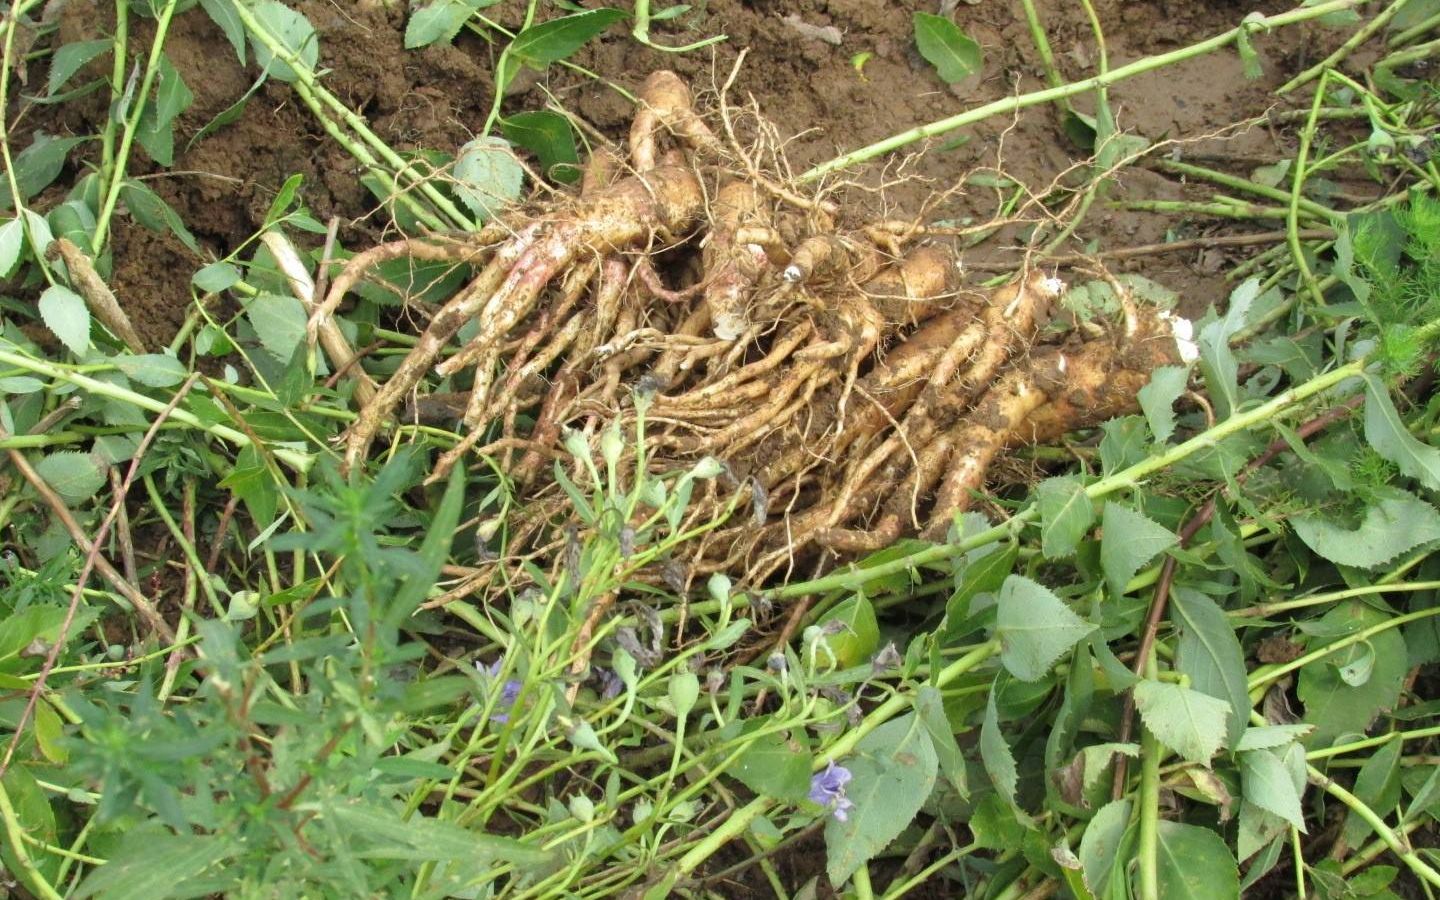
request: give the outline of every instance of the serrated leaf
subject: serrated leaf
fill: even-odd
[[[169,166],[173,163],[174,147],[172,126],[175,118],[192,104],[194,96],[175,67],[163,53],[157,68],[157,83],[155,97],[147,103],[136,133],[136,138],[155,162],[163,166]]]
[[[1094,625],[1079,617],[1053,593],[1042,585],[1022,576],[1009,575],[998,592],[996,635],[1002,643],[1002,663],[1009,672],[1024,681],[1035,681],[1045,676],[1057,659],[1095,629]]]
[[[1392,810],[1399,803],[1401,792],[1400,765],[1403,740],[1393,739],[1376,749],[1365,761],[1356,777],[1352,793],[1372,810]],[[1343,829],[1344,843],[1350,847],[1358,847],[1374,830],[1353,809],[1347,813]]]
[[[0,279],[9,278],[14,272],[18,265],[24,245],[24,228],[20,217],[15,217],[0,225]]]
[[[1296,692],[1305,709],[1303,721],[1314,726],[1315,730],[1305,742],[1312,748],[1328,747],[1339,736],[1349,733],[1364,733],[1381,710],[1393,708],[1398,702],[1409,664],[1405,640],[1396,628],[1374,634],[1370,639],[1375,657],[1374,669],[1364,685],[1357,687],[1348,684],[1341,678],[1334,658],[1317,660],[1302,667],[1298,675]],[[1386,614],[1358,601],[1350,601],[1333,608],[1320,620],[1330,641],[1380,623],[1387,618]],[[1307,649],[1318,649],[1324,643],[1316,643]]]
[[[464,204],[482,220],[488,220],[507,205],[520,198],[525,172],[507,142],[499,138],[481,137],[464,145],[451,170],[454,191]]]
[[[1175,433],[1176,424],[1173,404],[1187,390],[1190,368],[1182,366],[1163,366],[1153,370],[1149,382],[1138,391],[1138,400],[1156,442],[1163,444]]]
[[[1189,677],[1191,687],[1225,702],[1229,708],[1226,746],[1235,747],[1245,730],[1250,710],[1244,652],[1226,615],[1213,599],[1191,588],[1177,585],[1172,588],[1171,605],[1176,623],[1180,629],[1176,669]]]
[[[1418,480],[1428,489],[1440,491],[1440,449],[1421,442],[1410,433],[1391,400],[1388,388],[1371,374],[1364,375],[1366,389],[1364,432],[1366,440],[1377,453],[1397,466],[1403,474]]]
[[[993,685],[988,697],[979,740],[982,763],[993,785],[1009,806],[1016,809],[1016,794],[1018,786],[1018,771],[1013,754],[1000,729],[996,701],[996,689]]]
[[[602,8],[554,19],[531,27],[520,33],[508,48],[507,54],[533,68],[542,69],[550,64],[569,57],[589,40],[628,16],[622,9]]]
[[[1113,801],[1100,808],[1087,825],[1082,836],[1078,853],[1086,886],[1095,897],[1105,897],[1117,862],[1121,862],[1120,871],[1126,870],[1129,853],[1127,835],[1130,831],[1131,801],[1127,799]]]
[[[91,315],[83,299],[78,294],[66,287],[56,284],[46,289],[41,295],[38,302],[38,310],[45,325],[70,351],[78,356],[83,354],[91,345],[90,337]]]
[[[176,385],[183,381],[188,373],[184,365],[175,357],[157,353],[138,355],[118,355],[112,358],[118,368],[128,377],[146,386],[160,388]]]
[[[1440,539],[1440,512],[1432,505],[1402,491],[1395,491],[1379,502],[1367,508],[1363,519],[1355,529],[1349,529],[1316,516],[1298,516],[1291,520],[1292,527],[1304,543],[1320,556],[1335,563],[1362,568],[1375,568],[1416,547]]]
[[[72,42],[59,47],[52,56],[47,85],[47,93],[52,96],[64,86],[74,74],[112,46],[112,41],[107,39]]]
[[[1082,785],[1087,791],[1095,786],[1110,768],[1113,757],[1119,754],[1134,759],[1139,758],[1140,746],[1133,743],[1103,743],[1085,747],[1081,750],[1082,762]]]
[[[1302,832],[1306,831],[1300,795],[1284,762],[1272,750],[1255,750],[1240,754],[1243,797],[1246,801],[1280,817]]]
[[[859,867],[888,846],[915,817],[933,790],[939,763],[929,734],[913,713],[882,724],[858,743],[854,754],[843,761],[853,775],[845,793],[854,805],[843,823],[832,815],[826,825],[827,873],[832,885],[843,885]]]
[[[241,274],[237,267],[227,262],[218,261],[203,267],[192,276],[192,282],[197,288],[206,293],[217,293],[233,286],[241,280]]]
[[[917,692],[913,703],[915,711],[930,735],[939,763],[940,772],[950,781],[962,798],[969,798],[967,769],[963,754],[956,739],[954,729],[944,711],[943,698],[938,690],[928,684],[922,686]]]
[[[251,12],[266,31],[307,69],[313,71],[319,59],[318,39],[314,28],[305,16],[277,0],[250,0]],[[277,57],[261,42],[252,36],[251,44],[257,63],[273,77],[283,82],[295,82],[299,76],[289,63]]]
[[[760,736],[744,751],[727,773],[756,793],[769,796],[791,803],[798,803],[808,796],[811,777],[811,756],[807,751],[795,748],[782,734],[770,733]]]
[[[579,157],[569,120],[561,114],[547,110],[520,113],[501,120],[502,131],[506,139],[534,153],[540,162],[541,171],[547,176],[565,184],[579,179]]]
[[[1242,328],[1246,321],[1250,307],[1259,295],[1260,281],[1252,277],[1235,288],[1230,295],[1228,308],[1225,315],[1201,328],[1196,340],[1200,353],[1200,363],[1218,419],[1224,420],[1233,414],[1239,402],[1238,363],[1230,347],[1231,337]]]
[[[144,183],[135,179],[127,179],[122,186],[120,198],[137,222],[151,231],[160,232],[168,231],[172,234],[193,253],[200,254],[198,242],[175,210]]]
[[[43,479],[68,505],[76,505],[94,497],[106,482],[106,468],[103,462],[92,454],[75,451],[56,451],[46,455],[34,467]]]
[[[1234,748],[1237,752],[1243,752],[1262,749],[1273,749],[1300,740],[1314,730],[1313,726],[1301,724],[1283,724],[1279,725],[1256,726],[1247,728]]]
[[[225,36],[236,53],[239,62],[243,66],[245,62],[245,30],[242,22],[233,7],[235,0],[200,0],[200,5]]]
[[[305,336],[307,316],[303,306],[299,300],[293,297],[262,292],[250,300],[246,307],[246,314],[263,347],[281,362],[289,362]]]
[[[1122,596],[1129,581],[1143,565],[1165,550],[1177,544],[1178,540],[1175,534],[1137,511],[1112,501],[1106,501],[1102,518],[1101,563],[1112,598]]]
[[[21,200],[27,201],[49,186],[61,173],[70,150],[88,138],[74,137],[59,138],[37,131],[32,138],[30,145],[13,157],[13,175]],[[9,190],[0,191],[0,209],[12,209],[12,198]]]
[[[1041,520],[1042,550],[1047,559],[1057,559],[1071,555],[1094,521],[1093,503],[1085,493],[1083,484],[1076,478],[1067,476],[1047,479],[1036,487],[1037,504]]]
[[[918,49],[922,56],[935,67],[941,79],[950,84],[957,83],[982,69],[982,53],[979,44],[968,36],[950,18],[916,11],[913,15],[914,33]]]
[[[1200,692],[1180,685],[1146,679],[1135,685],[1133,695],[1144,724],[1161,743],[1189,761],[1207,765],[1224,741],[1230,708],[1228,704]]]
[[[43,257],[53,239],[53,235],[48,222],[45,217],[27,208],[24,212],[25,221],[28,231],[28,238],[32,256],[38,259]],[[2,209],[4,203],[0,203]]]
[[[1157,860],[1159,895],[1167,900],[1214,900],[1240,896],[1238,866],[1222,836],[1208,828],[1163,820],[1158,823]]]
[[[406,26],[404,38],[405,49],[415,49],[437,43],[451,43],[469,18],[478,10],[494,5],[500,0],[434,0],[426,5],[412,12]]]

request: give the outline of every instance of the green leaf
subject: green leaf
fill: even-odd
[[[1180,634],[1177,650],[1177,670],[1189,677],[1191,687],[1225,702],[1229,706],[1226,746],[1234,747],[1245,733],[1250,709],[1244,652],[1225,614],[1213,599],[1191,588],[1177,585],[1172,588],[1171,606]]]
[[[0,225],[0,279],[5,279],[13,275],[18,265],[24,246],[24,227],[20,217],[15,217]]]
[[[881,725],[858,743],[854,753],[843,762],[853,775],[846,792],[854,807],[844,822],[831,815],[826,825],[827,873],[832,885],[843,885],[858,868],[888,846],[914,818],[930,795],[935,783],[938,761],[929,733],[912,713]]]
[[[93,869],[73,895],[78,900],[96,895],[109,900],[161,900],[165,898],[193,896],[182,888],[187,880],[203,874],[212,866],[236,854],[240,847],[228,838],[214,835],[173,834],[157,826],[128,830],[110,854],[108,864]]]
[[[1283,819],[1303,833],[1306,829],[1300,794],[1285,763],[1272,750],[1253,750],[1240,755],[1243,798],[1247,801]]]
[[[244,502],[257,528],[264,530],[274,522],[278,503],[278,491],[272,475],[257,449],[252,445],[247,445],[238,452],[234,468],[218,485],[223,488],[229,489]]]
[[[561,114],[546,110],[519,113],[501,120],[502,132],[507,140],[535,154],[545,175],[558,181],[568,183],[579,179],[579,157],[569,120]]]
[[[1440,539],[1440,514],[1434,506],[1402,491],[1394,491],[1378,503],[1368,507],[1360,524],[1354,529],[1349,529],[1315,516],[1296,516],[1291,522],[1296,534],[1317,554],[1335,563],[1362,568],[1375,568],[1416,547]]]
[[[1399,699],[1408,666],[1407,647],[1398,629],[1389,629],[1369,638],[1374,655],[1374,668],[1365,683],[1358,687],[1347,684],[1340,674],[1336,660],[1344,663],[1344,653],[1309,663],[1300,669],[1295,690],[1305,708],[1303,721],[1316,727],[1305,743],[1312,748],[1327,748],[1341,734],[1365,732],[1381,710],[1394,708]],[[1326,614],[1319,622],[1330,642],[1388,619],[1387,614],[1357,601],[1350,601],[1339,605]],[[1329,641],[1315,641],[1308,649],[1318,649]]]
[[[859,665],[870,659],[876,652],[879,642],[879,629],[873,606],[865,595],[857,593],[838,604],[815,623],[827,634],[821,638],[842,669]]]
[[[1237,819],[1237,836],[1236,843],[1238,856],[1241,861],[1246,860],[1288,832],[1288,825],[1283,819],[1253,804],[1242,800]]]
[[[811,779],[811,757],[807,749],[794,745],[781,734],[772,733],[759,736],[742,754],[728,773],[754,792],[791,803],[799,803],[807,798]]]
[[[318,41],[314,28],[305,17],[278,0],[250,0],[251,12],[263,28],[307,69],[313,71],[319,59]],[[288,83],[296,81],[299,76],[289,63],[277,57],[261,42],[251,35],[251,44],[257,63],[274,78]]]
[[[46,289],[41,295],[38,302],[38,310],[45,325],[71,352],[78,356],[83,354],[91,345],[90,337],[91,315],[83,299],[77,293],[59,284],[55,284]]]
[[[388,620],[391,627],[398,627],[404,619],[408,619],[428,596],[450,556],[464,501],[466,478],[462,467],[457,467],[452,471],[443,496],[434,517],[426,526],[426,534],[418,552],[420,568],[403,581],[391,604]]]
[[[1045,479],[1036,488],[1037,503],[1041,520],[1042,550],[1046,558],[1057,559],[1071,555],[1094,521],[1094,507],[1078,477],[1067,476]]]
[[[531,27],[520,33],[505,52],[532,68],[543,69],[550,64],[569,57],[589,40],[628,16],[624,11],[612,8],[602,8],[555,19]]]
[[[181,383],[189,373],[180,361],[172,356],[157,353],[138,355],[118,355],[112,358],[119,369],[128,377],[146,386],[160,388],[172,386]]]
[[[1397,466],[1403,474],[1418,480],[1429,490],[1440,490],[1440,449],[1423,443],[1412,435],[1395,408],[1386,385],[1372,375],[1366,374],[1364,378],[1366,392],[1364,430],[1366,440],[1377,453]]]
[[[1095,897],[1108,897],[1108,887],[1118,861],[1120,872],[1126,869],[1132,835],[1128,835],[1131,816],[1131,801],[1126,799],[1112,801],[1099,809],[1088,824],[1082,836],[1078,853],[1086,886]]]
[[[913,15],[914,34],[920,54],[935,67],[941,79],[950,84],[957,83],[982,69],[982,53],[979,44],[967,35],[947,17],[916,11]]]
[[[1096,628],[1077,615],[1047,588],[1023,576],[1012,575],[1007,577],[998,594],[996,635],[1002,642],[1002,663],[1009,672],[1024,681],[1035,681],[1045,676],[1057,659]]]
[[[957,587],[947,602],[944,621],[940,636],[943,641],[956,636],[969,617],[971,602],[978,594],[997,591],[1012,571],[1019,552],[1018,544],[1011,542],[1003,545],[991,544],[967,553],[955,576]]]
[[[220,29],[235,51],[239,62],[243,67],[245,63],[245,32],[243,24],[234,8],[234,0],[200,0],[200,4],[206,13]]]
[[[37,131],[28,147],[13,157],[13,173],[16,185],[22,201],[27,201],[42,191],[58,177],[64,166],[70,149],[88,139],[83,137],[59,138]],[[12,199],[10,191],[0,191],[0,209],[12,209]]]
[[[174,209],[142,182],[134,179],[127,179],[120,190],[121,199],[137,222],[151,231],[160,232],[168,230],[193,253],[200,254],[199,246],[194,236]]]
[[[55,813],[46,794],[24,765],[13,765],[6,770],[0,781],[9,797],[16,821],[23,833],[53,846],[59,841]],[[16,878],[35,896],[46,896],[33,874],[27,871],[15,857],[10,840],[2,840],[0,844],[0,860],[10,877]],[[37,852],[38,848],[30,847],[27,851],[31,861],[40,876],[53,883],[57,877],[61,858],[48,853]],[[6,685],[13,689],[26,689],[28,685]]]
[[[70,200],[56,206],[45,216],[51,224],[53,233],[57,236],[65,238],[83,249],[88,249],[94,234],[96,223],[95,217],[89,206],[82,200]]]
[[[1271,725],[1246,728],[1234,749],[1238,752],[1276,748],[1300,740],[1313,731],[1313,726],[1305,725],[1290,725]]]
[[[94,497],[106,482],[106,468],[102,461],[92,454],[66,450],[49,453],[36,464],[35,468],[42,478],[67,504],[76,505]]]
[[[519,199],[523,185],[524,171],[507,142],[502,139],[491,137],[480,137],[464,145],[451,171],[453,189],[462,202],[482,220],[487,220],[507,205]]]
[[[66,44],[56,50],[51,59],[47,88],[47,93],[52,96],[64,86],[74,74],[112,46],[112,41],[108,39],[97,39]]]
[[[1178,543],[1177,535],[1137,511],[1108,500],[1104,508],[1102,519],[1101,563],[1112,597],[1122,596],[1128,583],[1141,567],[1160,553]]]
[[[1167,900],[1215,900],[1240,897],[1238,868],[1235,859],[1221,836],[1209,828],[1163,820],[1158,823],[1158,848],[1157,859],[1159,895]]]
[[[1251,306],[1259,295],[1260,281],[1251,277],[1232,291],[1225,316],[1202,327],[1196,340],[1200,353],[1200,364],[1219,420],[1229,418],[1239,405],[1238,363],[1230,347],[1230,338],[1244,326]]]
[[[945,713],[942,696],[936,688],[927,684],[920,687],[915,696],[913,706],[922,723],[930,735],[939,763],[940,771],[951,783],[962,798],[969,798],[968,775],[965,760],[955,736],[954,729]]]
[[[1365,760],[1356,778],[1352,793],[1367,806],[1376,811],[1387,811],[1395,808],[1399,802],[1401,792],[1400,763],[1403,740],[1393,739],[1378,748]],[[1374,829],[1352,809],[1347,814],[1343,828],[1343,838],[1346,845],[1355,848],[1368,838]]]
[[[1161,743],[1191,762],[1207,764],[1224,742],[1230,708],[1228,704],[1198,691],[1175,684],[1146,679],[1133,687],[1135,703],[1145,725]]]
[[[979,740],[982,763],[992,783],[1001,796],[1012,809],[1016,809],[1016,794],[1018,786],[1018,770],[1011,750],[1000,729],[996,701],[996,695],[999,675],[995,685],[993,685],[988,697]]]
[[[194,96],[179,73],[163,53],[157,68],[157,85],[155,98],[147,103],[135,136],[155,162],[163,166],[173,165],[174,147],[172,126],[175,118],[192,104]]]
[[[434,0],[426,5],[412,12],[406,26],[404,38],[405,49],[415,49],[437,43],[451,43],[469,18],[477,11],[496,4],[500,0]]]
[[[241,281],[241,274],[238,268],[228,262],[218,261],[203,267],[192,276],[192,283],[200,290],[205,293],[216,293],[226,290]]]
[[[1187,390],[1190,368],[1182,366],[1163,366],[1153,370],[1149,382],[1138,391],[1138,400],[1156,442],[1163,444],[1174,434],[1176,426],[1173,404]]]
[[[332,819],[346,831],[372,844],[357,855],[365,858],[445,861],[450,860],[476,861],[487,865],[501,860],[522,867],[542,865],[550,861],[550,854],[514,839],[470,830],[451,823],[417,814],[403,820],[389,809],[352,802],[340,802],[326,806],[323,815]]]
[[[302,303],[294,297],[261,292],[249,301],[246,307],[246,314],[263,347],[281,362],[288,362],[293,356],[297,348],[305,338],[307,316]]]

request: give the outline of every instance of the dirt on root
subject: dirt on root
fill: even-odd
[[[655,23],[652,36],[673,46],[724,33],[724,43],[679,55],[642,48],[619,26],[584,48],[575,61],[601,76],[602,82],[557,65],[544,74],[524,73],[504,103],[508,113],[559,103],[610,138],[621,138],[631,118],[631,102],[606,81],[633,91],[650,71],[671,67],[692,83],[704,107],[744,52],[730,103],[755,105],[790,137],[786,152],[796,171],[905,130],[1001,98],[1045,87],[1043,74],[1019,2],[955,3],[955,20],[984,48],[984,72],[958,85],[946,86],[914,47],[912,12],[934,12],[935,3],[841,0],[708,0],[674,22]],[[196,98],[177,123],[175,165],[160,171],[136,148],[131,167],[180,214],[210,258],[200,259],[170,235],[149,232],[124,215],[115,224],[112,285],[147,341],[168,342],[191,306],[190,274],[212,258],[226,255],[256,233],[279,187],[293,174],[304,175],[303,200],[318,220],[340,217],[342,246],[363,246],[379,239],[384,223],[354,161],[283,82],[269,81],[252,96],[237,120],[192,143],[199,130],[244,97],[256,77],[199,7],[174,19],[165,50]],[[466,32],[451,46],[404,50],[405,4],[371,5],[325,0],[299,0],[294,5],[317,27],[325,84],[397,150],[455,149],[481,129],[491,104],[494,65],[501,47]],[[1177,156],[1211,158],[1241,169],[1288,156],[1295,142],[1291,129],[1260,125],[1207,140],[1195,139],[1267,112],[1274,87],[1302,66],[1330,32],[1303,26],[1255,37],[1265,75],[1248,81],[1234,52],[1213,54],[1119,83],[1109,94],[1120,128],[1154,141],[1177,140]],[[930,207],[926,202],[978,167],[994,167],[1039,192],[1087,156],[1061,129],[1057,107],[1046,105],[910,147],[857,177],[860,183],[887,189],[866,196],[874,211],[962,222],[986,222],[998,209],[996,191],[971,186]],[[1232,27],[1252,9],[1249,4],[1192,0],[1101,0],[1095,4],[1111,67],[1177,48]],[[1097,202],[1072,238],[1073,251],[1128,249],[1165,240],[1254,229],[1120,210]],[[1226,296],[1222,272],[1249,249],[1211,247],[1114,263],[1113,271],[1137,271],[1179,293],[1188,310],[1202,309]],[[1064,0],[1037,3],[1063,78],[1082,78],[1098,70],[1097,42],[1081,6]],[[82,99],[30,111],[25,128],[92,135],[102,128],[108,100],[98,91]],[[60,42],[106,37],[113,27],[113,4],[98,0],[68,0],[61,13]],[[1206,192],[1147,169],[1128,169],[1106,199],[1178,199]],[[1004,232],[965,254],[977,280],[1017,261],[1022,233]],[[516,24],[525,5],[511,2],[488,11],[501,23]],[[144,52],[153,23],[132,22],[134,52]],[[72,160],[76,177],[96,161],[77,152]],[[1273,0],[1259,5],[1267,13],[1289,5]]]

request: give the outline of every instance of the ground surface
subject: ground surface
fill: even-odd
[[[787,150],[796,169],[993,99],[1045,86],[1018,2],[960,3],[955,19],[984,47],[984,75],[953,87],[943,84],[914,48],[910,13],[935,4],[862,0],[710,0],[677,21],[658,25],[657,40],[677,44],[720,33],[730,37],[715,47],[681,55],[646,50],[618,28],[586,48],[576,61],[631,90],[654,68],[675,68],[702,94],[724,80],[740,50],[748,53],[736,83],[736,100],[754,99],[794,139]],[[303,198],[317,218],[341,217],[343,245],[362,246],[380,234],[372,197],[359,182],[354,162],[323,131],[285,85],[271,82],[258,91],[238,121],[178,152],[174,168],[151,186],[173,205],[208,250],[222,257],[256,232],[276,191],[292,173],[305,175]],[[402,3],[387,12],[329,0],[300,0],[297,5],[319,29],[327,84],[397,149],[456,148],[481,128],[490,104],[493,63],[500,48],[466,33],[453,46],[404,51]],[[1268,92],[1307,61],[1316,35],[1299,28],[1257,40],[1266,76],[1248,82],[1234,53],[1216,54],[1122,83],[1111,91],[1121,128],[1153,140],[1192,139],[1266,112],[1273,104]],[[994,120],[959,133],[964,143],[891,165],[885,176],[916,176],[872,200],[898,214],[916,214],[927,198],[977,166],[996,166],[1038,190],[1086,155],[1061,130],[1054,108],[1036,108],[1010,121]],[[146,337],[168,341],[191,303],[189,276],[201,263],[173,238],[148,231],[126,219],[116,229],[113,286]],[[1227,2],[1102,0],[1096,4],[1112,68],[1146,55],[1165,52],[1234,26],[1251,7]],[[212,22],[198,10],[176,18],[166,49],[197,98],[177,127],[177,149],[244,95],[253,80]],[[630,119],[630,102],[611,87],[555,66],[541,79],[525,77],[507,100],[507,112],[541,108],[553,98],[609,136],[619,135]],[[1220,275],[1232,255],[1214,250],[1166,255],[1126,265],[1181,293],[1188,308],[1203,308],[1226,293]],[[1097,46],[1080,5],[1060,0],[1038,3],[1063,75],[1074,79],[1096,70]],[[1073,249],[1131,247],[1163,240],[1177,222],[1168,217],[1096,208],[1078,231]],[[1292,137],[1282,128],[1256,126],[1222,140],[1184,144],[1180,156],[1219,156],[1245,171],[1245,161],[1283,158]],[[95,133],[106,111],[101,93],[81,101],[36,110],[25,126],[60,133]],[[108,34],[111,3],[73,0],[63,7],[64,42]],[[973,187],[928,212],[931,219],[982,220],[995,212],[994,192]],[[1121,180],[1119,196],[1171,200],[1187,191],[1177,180],[1135,169]],[[1016,260],[1003,234],[966,255],[981,271]],[[800,34],[793,18],[808,25],[839,30],[839,46]],[[509,2],[491,10],[501,22],[519,17],[524,5]],[[1190,237],[1216,230],[1214,223],[1196,223],[1175,233]],[[859,73],[852,57],[873,53]],[[1271,13],[1287,4],[1270,2],[1260,7]]]

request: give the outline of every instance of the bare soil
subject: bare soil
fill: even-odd
[[[620,27],[588,45],[575,61],[631,91],[655,68],[674,68],[695,86],[702,106],[745,52],[731,102],[754,102],[792,138],[786,150],[796,171],[901,131],[995,99],[1044,87],[1043,74],[1018,2],[959,3],[955,18],[984,48],[984,74],[947,87],[915,50],[911,13],[936,5],[908,0],[702,0],[677,21],[655,24],[655,40],[674,45],[721,33],[727,41],[694,53],[670,54],[639,47]],[[179,213],[209,252],[222,257],[257,232],[276,191],[293,173],[305,176],[302,198],[317,219],[341,218],[341,244],[360,247],[378,238],[382,225],[353,160],[329,137],[284,83],[266,83],[236,121],[186,148],[198,130],[245,95],[255,77],[199,8],[176,17],[165,49],[197,98],[177,124],[177,158],[170,172],[146,172],[149,162],[137,150],[132,165]],[[482,127],[491,99],[497,46],[465,33],[452,45],[404,51],[404,3],[385,9],[335,0],[297,0],[318,31],[326,84],[398,150],[459,147]],[[1215,54],[1121,83],[1110,91],[1119,127],[1153,140],[1185,140],[1178,153],[1222,158],[1240,168],[1287,156],[1295,140],[1285,128],[1257,126],[1213,140],[1194,140],[1265,112],[1274,104],[1269,91],[1306,63],[1317,42],[1332,41],[1331,32],[1299,28],[1256,39],[1266,75],[1249,82],[1234,52]],[[994,166],[1039,191],[1087,155],[1061,130],[1057,109],[1047,106],[948,135],[870,168],[862,183],[890,185],[868,201],[896,215],[917,214],[925,202],[978,166]],[[147,340],[168,341],[191,304],[190,274],[203,263],[170,236],[151,233],[123,216],[116,226],[112,285]],[[1191,0],[1098,0],[1110,67],[1174,49],[1231,27],[1253,8],[1248,4]],[[607,135],[618,138],[631,118],[631,103],[609,85],[558,66],[541,76],[523,78],[506,100],[507,112],[542,108],[551,97]],[[1109,250],[1248,228],[1116,210],[1097,203],[1073,238],[1074,250]],[[1226,295],[1222,272],[1249,249],[1212,248],[1145,258],[1111,268],[1136,270],[1180,293],[1188,309],[1202,309]],[[1062,73],[1068,79],[1095,73],[1098,62],[1096,41],[1079,3],[1044,0],[1038,4]],[[82,100],[33,111],[25,126],[59,133],[94,134],[103,126],[107,100],[97,92]],[[67,42],[109,35],[114,5],[96,0],[69,0],[62,9],[61,40]],[[1205,193],[1150,170],[1127,171],[1110,198],[1176,199]],[[995,213],[995,192],[972,187],[925,211],[933,219],[984,221]],[[1004,233],[966,255],[979,277],[1019,258],[1013,248],[1024,234]],[[791,23],[839,29],[839,46],[805,35]],[[519,20],[524,5],[512,1],[490,10],[500,22]],[[150,22],[139,19],[132,46],[143,52]],[[78,152],[73,161],[77,177],[91,161]],[[1259,8],[1272,12],[1290,4],[1269,0]],[[851,61],[860,53],[872,54],[860,70]]]

